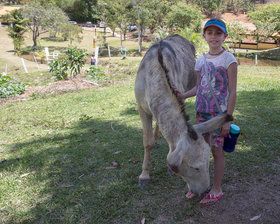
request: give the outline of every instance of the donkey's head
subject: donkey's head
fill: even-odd
[[[200,194],[207,190],[209,186],[210,182],[209,173],[210,151],[210,147],[205,141],[202,135],[203,134],[220,127],[226,122],[232,120],[232,117],[227,115],[223,115],[213,118],[206,122],[193,126],[193,127],[197,133],[198,137],[196,140],[192,139],[188,133],[183,134],[177,144],[173,152],[169,153],[167,157],[168,166],[178,175],[182,177],[186,181],[190,191],[191,190],[194,193]]]

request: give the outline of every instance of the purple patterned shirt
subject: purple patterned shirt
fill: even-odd
[[[212,86],[215,95],[220,106],[222,111],[224,112],[227,110],[229,94],[228,89],[228,74],[227,70],[229,66],[233,63],[237,63],[236,59],[230,52],[224,51],[223,53],[215,58],[206,60],[207,68],[209,76],[209,80]],[[196,101],[195,105],[196,111],[208,113],[219,112],[219,110],[216,105],[213,97],[210,91],[207,80],[205,71],[204,70],[204,56],[202,55],[197,59],[195,66],[195,71],[199,71],[201,76],[198,87],[196,95]]]

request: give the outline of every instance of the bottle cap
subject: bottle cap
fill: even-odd
[[[241,133],[240,132],[240,130],[239,126],[235,125],[236,124],[231,124],[230,129],[230,133],[235,134]]]

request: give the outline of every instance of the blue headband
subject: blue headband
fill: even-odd
[[[218,28],[224,32],[226,35],[227,33],[226,25],[220,21],[218,20],[209,20],[205,25],[203,31],[205,31],[207,27],[208,28],[210,26],[214,26]]]

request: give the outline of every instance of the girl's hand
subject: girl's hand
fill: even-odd
[[[221,134],[219,135],[224,136],[228,134],[229,134],[230,128],[231,123],[229,122],[228,122],[224,124],[221,129]]]
[[[174,83],[171,82],[171,86],[176,93],[180,98],[184,99],[184,96],[183,95],[177,88],[174,84]]]

